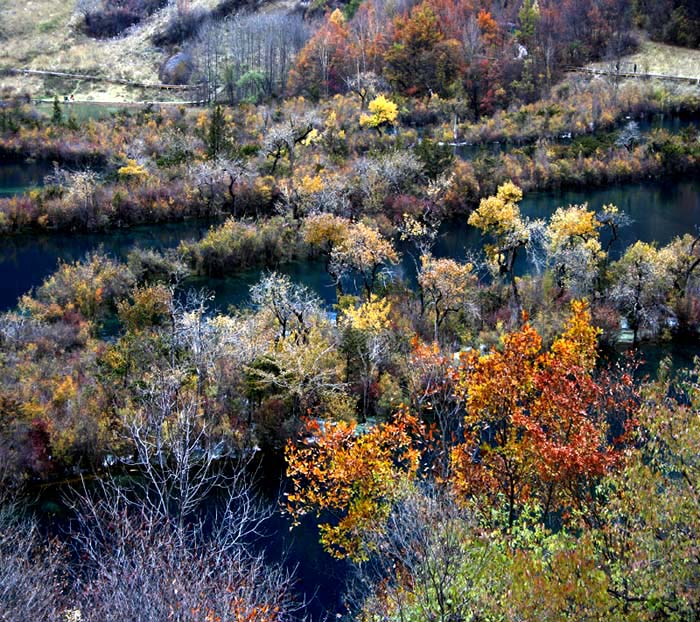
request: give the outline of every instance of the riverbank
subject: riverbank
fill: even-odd
[[[0,233],[12,235],[26,231],[92,231],[198,218],[253,214],[273,215],[280,201],[286,202],[292,212],[307,211],[331,189],[353,202],[347,206],[355,212],[388,219],[387,224],[396,226],[402,213],[418,210],[424,201],[425,182],[419,159],[415,166],[408,162],[400,180],[399,195],[393,195],[380,188],[390,180],[377,178],[374,187],[361,188],[369,180],[359,177],[360,171],[341,174],[331,169],[313,177],[306,176],[292,189],[287,181],[251,172],[262,163],[223,161],[209,164],[205,161],[151,168],[141,167],[133,170],[139,175],[127,173],[128,167],[106,167],[98,150],[85,151],[81,147],[76,151],[61,150],[61,157],[79,168],[90,166],[104,170],[105,174],[88,178],[76,173],[55,180],[51,187],[0,199]],[[444,190],[444,204],[439,207],[445,215],[469,214],[482,195],[493,193],[498,185],[510,179],[528,192],[603,186],[648,179],[692,174],[700,169],[700,143],[696,125],[692,123],[676,133],[654,128],[645,133],[634,129],[594,135],[562,142],[546,143],[504,150],[468,151],[462,154],[469,159],[446,160],[441,173],[450,180]],[[429,148],[427,158],[451,157],[438,145]],[[46,160],[26,165],[38,173],[49,169]],[[21,165],[14,164],[11,172],[5,174],[6,182],[14,187],[12,176],[17,176]],[[375,175],[385,175],[381,158],[377,158]],[[351,192],[358,187],[368,195],[363,198]],[[424,144],[417,153],[426,153]],[[82,183],[81,190],[71,187]],[[76,202],[76,192],[82,195]]]

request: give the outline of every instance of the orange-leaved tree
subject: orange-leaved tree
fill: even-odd
[[[452,450],[453,485],[461,498],[476,495],[505,500],[510,525],[516,519],[520,505],[530,500],[538,501],[543,510],[543,519],[551,512],[577,506],[591,496],[595,480],[606,473],[619,459],[620,451],[610,440],[606,417],[608,386],[596,379],[597,339],[599,331],[591,325],[591,316],[586,302],[574,301],[566,331],[555,340],[549,351],[543,351],[541,337],[528,321],[519,331],[504,336],[502,351],[494,350],[485,355],[471,354],[464,365],[460,388],[466,396],[465,439]]]
[[[526,320],[520,330],[504,335],[501,347],[483,355],[477,350],[461,355],[458,362],[440,352],[439,344],[425,345],[415,341],[411,358],[411,412],[403,407],[392,422],[360,431],[354,425],[307,422],[306,437],[300,444],[288,443],[286,455],[293,490],[288,497],[288,509],[295,519],[313,510],[322,518],[336,516],[321,525],[322,543],[334,556],[365,560],[372,552],[372,535],[381,534],[393,508],[416,480],[431,478],[460,504],[475,501],[479,506],[501,510],[511,527],[526,506],[541,508],[541,521],[573,515],[589,521],[597,506],[596,485],[621,462],[627,430],[639,403],[629,382],[597,371],[597,342],[599,330],[592,325],[588,303],[574,300],[565,330],[547,350],[538,331]]]
[[[295,65],[289,75],[288,86],[291,93],[304,94],[316,98],[340,91],[344,85],[344,79],[356,71],[356,63],[346,20],[341,11],[337,9],[328,14],[324,23],[299,53]]]
[[[307,420],[303,439],[299,444],[289,440],[285,453],[292,490],[287,496],[287,509],[295,521],[313,510],[323,521],[320,526],[322,545],[332,556],[340,558],[349,557],[357,561],[367,560],[370,552],[366,533],[380,527],[390,511],[403,482],[410,482],[416,477],[420,460],[419,440],[422,435],[421,424],[405,410],[401,410],[391,422],[376,426],[363,433],[354,425],[342,422],[321,424],[313,419]]]

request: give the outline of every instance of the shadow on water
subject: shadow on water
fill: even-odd
[[[44,178],[53,171],[53,164],[45,160],[30,161],[10,163],[0,163],[0,198],[20,195],[33,188],[44,186]]]

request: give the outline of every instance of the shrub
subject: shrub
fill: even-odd
[[[104,0],[95,6],[88,6],[83,9],[84,19],[83,28],[87,35],[97,38],[108,38],[117,36],[131,26],[138,23],[142,20],[167,4],[167,0]]]
[[[207,235],[199,242],[181,242],[179,249],[184,260],[196,271],[211,276],[221,276],[260,264],[272,267],[292,260],[298,255],[302,245],[298,230],[293,224],[281,217],[274,217],[268,220],[261,220],[254,222],[244,222],[230,218],[220,227],[212,227]]]

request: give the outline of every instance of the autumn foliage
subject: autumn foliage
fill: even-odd
[[[595,372],[598,330],[591,326],[590,312],[584,302],[574,302],[566,331],[554,341],[549,351],[543,351],[541,338],[530,324],[526,323],[520,330],[503,337],[503,351],[493,351],[485,356],[471,355],[462,363],[463,373],[459,389],[466,394],[465,441],[453,449],[454,486],[461,497],[479,494],[502,495],[506,502],[511,523],[516,517],[518,506],[534,497],[541,503],[545,513],[578,504],[589,490],[591,482],[605,474],[619,459],[619,450],[608,442],[606,387],[596,381]]]
[[[364,433],[353,424],[325,422],[323,428],[317,420],[307,419],[301,443],[289,442],[285,451],[288,467],[287,472],[292,484],[292,491],[287,496],[287,509],[296,520],[310,512],[316,512],[322,521],[330,513],[340,517],[338,523],[322,522],[320,526],[322,544],[335,557],[350,557],[357,560],[367,559],[368,552],[363,534],[372,529],[387,516],[402,482],[410,481],[418,473],[420,454],[417,443],[421,428],[419,422],[405,411],[400,411],[392,422],[380,425]]]
[[[527,503],[537,503],[546,517],[586,506],[596,482],[620,463],[623,436],[612,441],[606,415],[614,388],[596,376],[598,330],[592,326],[588,304],[575,300],[565,331],[545,350],[539,333],[527,322],[518,330],[503,336],[502,348],[483,354],[473,351],[462,356],[457,366],[452,366],[433,349],[416,344],[414,371],[419,375],[415,405],[433,423],[421,424],[403,408],[392,422],[361,432],[353,425],[308,422],[301,444],[290,442],[285,450],[293,492],[288,495],[288,511],[297,518],[313,510],[324,518],[330,510],[340,520],[322,524],[322,541],[331,554],[361,559],[368,554],[363,548],[363,531],[377,530],[388,515],[394,497],[414,479],[440,473],[436,480],[449,488],[459,503],[476,502],[504,508],[511,526]],[[449,467],[445,472],[431,462],[449,454]],[[450,432],[445,430],[448,418],[464,420]]]

